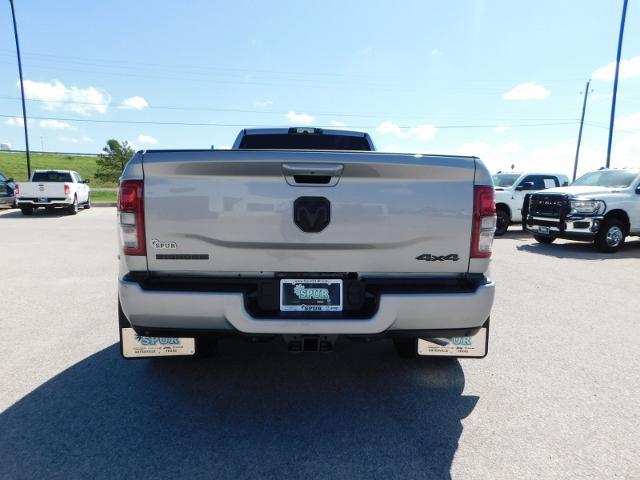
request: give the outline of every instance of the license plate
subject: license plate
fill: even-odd
[[[280,285],[280,310],[286,312],[329,312],[342,311],[343,307],[343,282],[339,279],[282,279]]]
[[[538,229],[539,233],[548,234],[549,234],[550,230],[550,227],[546,226],[539,226]]]
[[[488,328],[483,327],[473,336],[469,336],[449,338],[421,339],[418,340],[418,354],[422,356],[453,357],[480,358],[485,357],[487,353],[488,337]]]
[[[39,197],[38,200],[39,203],[47,203],[48,201],[49,200],[45,197]]]
[[[191,356],[195,354],[195,339],[184,337],[148,337],[137,335],[133,328],[121,328],[122,355],[126,358],[138,358],[153,357],[176,356]]]

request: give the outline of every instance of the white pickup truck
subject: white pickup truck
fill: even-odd
[[[29,182],[17,182],[15,189],[16,205],[24,215],[32,215],[35,209],[42,208],[49,210],[56,208],[62,208],[72,215],[78,213],[80,207],[87,209],[91,207],[90,189],[88,185],[89,181],[84,179],[75,171],[63,170],[34,170]]]
[[[640,169],[602,169],[585,174],[567,187],[557,188],[531,194],[527,196],[523,210],[525,228],[532,233],[538,242],[548,244],[559,238],[594,242],[596,248],[602,252],[611,253],[618,251],[624,244],[626,237],[630,235],[640,236]]]
[[[491,176],[481,161],[474,157],[381,153],[375,152],[367,133],[292,127],[292,129],[242,130],[232,150],[153,150],[135,153],[122,174],[119,193],[120,261],[118,287],[121,350],[124,358],[189,355],[204,351],[219,337],[238,336],[254,341],[283,337],[290,351],[331,351],[337,336],[361,340],[392,339],[401,357],[429,356],[483,357],[487,351],[489,320],[495,286],[488,273],[495,223],[495,199]]]
[[[493,180],[496,193],[497,223],[495,235],[500,236],[504,235],[507,231],[510,224],[515,223],[520,223],[522,220],[522,209],[525,197],[527,193],[568,185],[568,178],[565,174],[551,173],[529,173],[507,172],[499,172],[493,176]]]

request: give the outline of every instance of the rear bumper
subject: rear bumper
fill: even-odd
[[[73,198],[47,198],[46,201],[41,201],[36,198],[17,198],[16,203],[18,207],[22,206],[37,207],[66,207],[70,206],[73,202]]]
[[[16,201],[15,196],[11,195],[13,196],[0,197],[0,205],[5,206],[12,206],[14,205]]]
[[[453,331],[458,334],[466,334],[481,327],[489,316],[494,297],[495,284],[486,278],[472,291],[448,291],[429,293],[410,292],[406,293],[380,293],[376,311],[368,318],[273,318],[252,316],[247,310],[243,291],[202,291],[156,290],[145,289],[141,284],[124,277],[119,280],[119,298],[123,312],[133,328],[141,334],[162,336],[162,332],[187,335],[214,333],[239,333],[249,335],[329,334],[348,335],[396,335],[438,331],[441,337]]]

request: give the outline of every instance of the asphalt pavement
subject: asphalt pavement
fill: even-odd
[[[497,283],[497,296],[491,323],[489,354],[484,360],[402,360],[396,356],[389,340],[367,344],[340,342],[332,354],[289,354],[281,342],[254,345],[232,340],[221,342],[217,355],[205,360],[124,361],[117,350],[116,284],[117,268],[115,208],[83,210],[77,216],[37,214],[24,218],[19,211],[0,211],[0,325],[2,353],[0,364],[0,479],[136,478],[350,478],[562,479],[593,478],[640,479],[640,348],[637,337],[640,320],[640,240],[632,240],[618,255],[599,254],[588,244],[561,241],[541,246],[516,228],[495,241],[492,275]]]

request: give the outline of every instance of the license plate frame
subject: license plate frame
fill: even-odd
[[[549,234],[550,232],[550,227],[548,226],[539,226],[538,228],[538,232],[542,234]]]
[[[342,312],[344,301],[344,285],[342,279],[330,278],[285,278],[280,281],[279,297],[280,311],[288,313],[315,312],[325,313],[334,312]]]
[[[38,203],[48,203],[48,198],[46,197],[38,197],[37,202]]]

